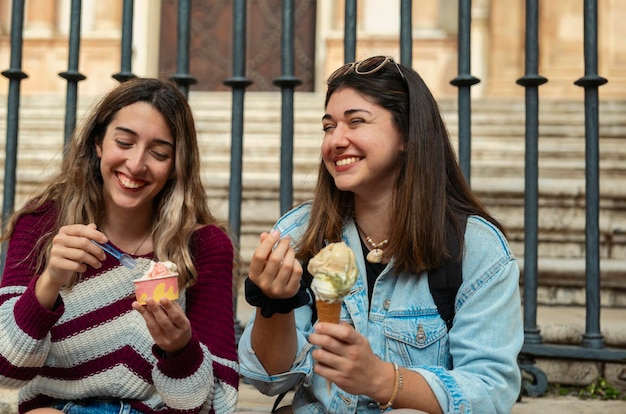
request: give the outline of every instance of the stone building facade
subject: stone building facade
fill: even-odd
[[[523,97],[524,90],[514,82],[524,75],[524,34],[525,0],[473,0],[472,5],[471,47],[472,53],[471,74],[482,81],[472,89],[474,97]],[[540,89],[541,98],[582,99],[583,90],[572,83],[584,75],[583,42],[583,2],[568,0],[539,1],[539,74],[549,79]],[[29,77],[23,82],[23,94],[65,92],[65,81],[58,76],[67,66],[70,0],[25,0],[23,69]],[[296,76],[304,80],[304,90],[321,91],[328,74],[343,61],[344,2],[331,0],[302,0],[296,2]],[[413,3],[413,63],[439,98],[455,97],[456,89],[448,83],[457,75],[456,46],[457,18],[457,0],[427,0]],[[79,71],[88,77],[79,84],[79,93],[98,94],[116,82],[110,76],[120,70],[122,0],[82,1],[82,15]],[[226,90],[221,82],[230,75],[231,60],[229,54],[232,29],[232,0],[193,0],[192,7],[191,73],[201,80],[191,90]],[[173,75],[172,58],[175,54],[176,22],[175,0],[136,0],[134,4],[133,71],[137,76]],[[249,0],[248,5],[248,69],[259,90],[277,90],[270,80],[280,75],[280,0]],[[620,40],[626,38],[626,2],[619,0],[598,0],[598,73],[610,81],[601,90],[600,99],[622,99],[626,97],[626,44]],[[400,0],[358,0],[357,5],[357,59],[374,54],[399,55],[398,41]],[[8,69],[10,58],[11,0],[0,0],[0,65]],[[5,90],[7,81],[0,80],[0,91]]]

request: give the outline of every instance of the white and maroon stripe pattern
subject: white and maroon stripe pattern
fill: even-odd
[[[239,376],[235,345],[232,300],[232,244],[224,232],[216,227],[208,226],[197,231],[190,242],[199,277],[197,283],[182,293],[179,301],[187,313],[193,329],[193,340],[182,353],[171,359],[159,360],[153,352],[153,341],[140,314],[131,309],[134,293],[132,280],[139,276],[109,257],[100,269],[89,269],[72,291],[62,292],[62,302],[52,311],[42,308],[34,295],[33,269],[20,262],[28,246],[45,231],[40,227],[34,232],[32,216],[26,216],[17,224],[20,236],[11,240],[8,255],[12,267],[5,272],[0,290],[0,386],[20,388],[20,410],[26,410],[44,404],[53,396],[58,399],[80,399],[98,396],[102,397],[126,399],[138,410],[148,413],[232,412],[236,407]],[[138,257],[138,270],[148,266],[149,257]]]

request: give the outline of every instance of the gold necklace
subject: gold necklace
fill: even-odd
[[[137,255],[137,253],[139,250],[144,244],[148,238],[149,237],[152,235],[152,232],[149,232],[144,238],[141,242],[133,252],[132,255]]]

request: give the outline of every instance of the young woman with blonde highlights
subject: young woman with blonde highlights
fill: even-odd
[[[172,81],[142,78],[123,82],[99,101],[73,136],[59,172],[51,178],[44,189],[11,217],[3,239],[9,241],[0,296],[0,386],[20,388],[19,407],[20,413],[154,413],[231,412],[236,408],[238,375],[233,319],[232,290],[234,250],[225,226],[219,223],[207,207],[205,191],[200,178],[200,160],[193,114],[184,96]],[[179,275],[180,297],[176,300],[150,298],[144,307],[135,301],[133,280],[140,278],[153,260],[175,262]],[[92,241],[111,244],[137,261],[136,269],[126,268]]]

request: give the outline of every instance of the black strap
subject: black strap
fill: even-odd
[[[439,268],[430,270],[428,273],[429,284],[430,290],[440,315],[445,322],[449,331],[452,326],[455,313],[455,301],[458,290],[462,282],[462,255],[460,242],[457,236],[457,231],[452,222],[448,222],[446,226],[447,240],[447,247],[450,254],[451,258],[445,262]],[[463,220],[458,221],[460,234],[464,235],[466,226],[467,216]]]
[[[282,392],[284,393],[279,394],[275,400],[272,408],[270,412],[271,413],[275,413],[277,410],[280,403],[284,398],[286,396],[287,392]]]
[[[247,277],[245,280],[245,297],[247,302],[251,305],[260,308],[260,312],[263,317],[269,318],[275,313],[287,314],[296,308],[309,303],[310,299],[307,293],[307,287],[303,285],[302,280],[300,288],[297,294],[290,298],[284,299],[272,299],[263,294],[262,290]]]

